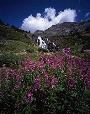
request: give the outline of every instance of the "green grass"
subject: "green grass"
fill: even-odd
[[[23,52],[29,49],[33,50],[32,49],[32,45],[28,45],[28,43],[25,43],[21,41],[9,40],[7,40],[0,43],[0,51],[3,52]],[[34,48],[34,47],[33,46],[33,48]]]
[[[32,40],[31,35],[33,34],[29,33],[28,34],[29,37],[27,37],[27,32],[17,29],[14,28],[9,26],[4,25],[0,25],[0,50],[1,54],[3,52],[13,52],[18,53],[26,51],[26,52],[31,53],[37,50],[37,48]]]
[[[25,34],[27,33],[23,31],[18,30],[20,29],[17,30],[12,28],[8,26],[2,25],[0,25],[0,38],[3,40],[15,40],[20,41],[34,45],[33,44],[33,43],[30,36],[30,38],[27,38]]]
[[[20,66],[20,62],[24,59],[24,56],[20,55],[16,55],[15,53],[9,52],[5,52],[1,54],[0,55],[0,66],[1,68],[4,64],[6,67],[18,68]]]

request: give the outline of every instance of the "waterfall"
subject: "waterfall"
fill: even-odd
[[[41,36],[38,36],[37,42],[40,48],[47,49],[47,45],[44,40],[42,40]]]
[[[57,47],[56,46],[56,45],[53,41],[53,46]]]

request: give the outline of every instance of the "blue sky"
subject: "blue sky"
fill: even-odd
[[[56,14],[57,16],[60,11],[65,11],[63,10],[71,8],[69,9],[74,10],[75,10],[77,15],[75,18],[75,21],[79,21],[83,20],[90,19],[90,0],[0,0],[0,19],[1,19],[6,22],[10,24],[12,24],[18,27],[21,27],[23,23],[23,20],[27,18],[32,14],[33,17],[36,17],[37,13],[40,13],[42,16],[43,17],[46,8],[54,8],[56,12]]]

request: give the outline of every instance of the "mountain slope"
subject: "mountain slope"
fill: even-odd
[[[61,48],[66,47],[68,47],[74,45],[76,43],[84,45],[85,48],[90,48],[89,41],[90,43],[90,20],[87,21],[78,23],[74,22],[67,22],[55,25],[54,25],[48,29],[44,31],[37,31],[35,32],[33,37],[36,38],[40,35],[45,41],[47,38],[52,42],[53,42]]]
[[[4,24],[0,24],[0,50],[1,52],[6,51],[23,52],[21,51],[29,50],[36,47],[35,46],[35,45],[32,39],[32,34],[30,33],[28,33],[17,28],[13,26],[9,26]]]

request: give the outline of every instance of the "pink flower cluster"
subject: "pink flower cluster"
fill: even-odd
[[[34,71],[36,67],[36,65],[31,59],[27,59],[23,61],[22,62],[22,67],[23,67],[25,71]]]
[[[33,100],[33,94],[31,90],[27,92],[25,96],[25,99],[27,103],[31,103]]]
[[[65,60],[64,62],[65,58],[63,55],[54,55],[50,56],[46,55],[45,57],[45,55],[41,57],[41,61],[45,62],[44,63],[49,65],[52,69],[56,69],[60,68],[63,69],[64,65]]]
[[[70,88],[74,88],[77,82],[77,81],[74,76],[78,75],[81,81],[82,80],[87,88],[87,86],[90,86],[90,60],[85,60],[78,57],[73,57],[75,56],[70,55],[70,49],[68,49],[67,54],[59,54],[45,55],[41,55],[40,60],[36,61],[32,61],[31,59],[24,59],[26,60],[22,61],[21,66],[19,69],[5,68],[0,68],[0,72],[1,78],[5,79],[3,80],[8,80],[13,79],[15,83],[14,84],[14,89],[16,89],[21,88],[23,84],[22,84],[24,80],[24,77],[26,73],[33,73],[31,74],[38,72],[37,74],[38,75],[34,77],[34,82],[33,87],[31,85],[27,85],[33,88],[31,89],[30,87],[30,90],[34,90],[36,91],[42,88],[42,86],[48,87],[52,89],[56,87],[57,85],[61,83],[62,79],[61,81],[54,73],[56,69],[60,70],[62,72],[60,73],[64,73],[64,75],[68,83],[67,83]],[[30,91],[26,94],[28,100],[31,101],[33,100],[33,93]],[[63,74],[58,74],[61,76]],[[66,52],[66,50],[63,51]]]

